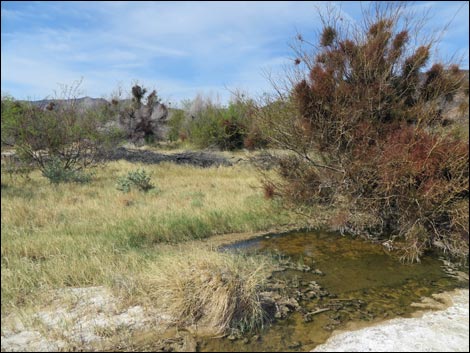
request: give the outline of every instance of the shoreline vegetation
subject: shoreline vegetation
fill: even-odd
[[[98,171],[92,184],[51,184],[37,172],[31,173],[28,180],[2,175],[2,324],[8,337],[15,337],[10,330],[12,323],[20,321],[30,330],[39,329],[45,336],[32,335],[29,339],[42,347],[71,349],[77,338],[72,335],[48,342],[43,320],[33,319],[38,312],[44,312],[45,302],[61,312],[80,297],[62,294],[70,290],[89,289],[99,298],[110,294],[102,294],[102,290],[110,290],[115,299],[109,300],[131,317],[134,309],[138,314],[132,320],[146,322],[159,318],[187,327],[196,322],[201,334],[223,336],[268,324],[257,293],[264,289],[271,272],[278,264],[276,259],[259,256],[247,259],[240,255],[229,255],[216,251],[221,246],[262,236],[287,232],[310,227],[322,227],[320,213],[315,224],[309,224],[306,218],[283,208],[274,200],[265,198],[259,179],[258,170],[248,163],[204,168],[166,163],[150,165],[121,161],[112,161],[103,169]],[[155,190],[144,193],[136,191],[124,193],[115,188],[117,178],[138,167],[146,170],[155,184]],[[214,312],[212,321],[196,313],[204,313],[213,305],[229,312]],[[93,337],[114,336],[117,331],[111,331],[97,336],[93,333],[83,347],[97,347]],[[201,283],[208,283],[207,292],[197,294],[196,288],[205,288]],[[140,310],[152,313],[152,319],[141,314]],[[66,317],[72,328],[75,319]],[[162,297],[169,298],[168,303],[157,299]],[[90,315],[89,326],[96,326]],[[170,313],[182,313],[176,319]],[[60,293],[54,295],[55,301],[50,300],[51,293]],[[204,302],[198,302],[197,298],[205,298]],[[208,282],[203,279],[205,271]]]
[[[468,284],[469,216],[469,101],[468,72],[452,62],[441,62],[432,55],[440,34],[421,35],[427,15],[414,15],[405,2],[374,2],[362,10],[363,22],[348,21],[336,6],[326,6],[318,19],[322,27],[313,37],[297,34],[291,46],[294,56],[280,79],[268,75],[273,90],[254,98],[236,90],[226,105],[201,93],[174,106],[136,81],[127,89],[118,88],[108,99],[78,98],[81,81],[61,86],[60,98],[32,102],[20,101],[2,92],[1,108],[1,268],[2,350],[138,350],[143,347],[166,351],[197,350],[225,347],[233,350],[234,344],[263,344],[260,332],[274,321],[293,318],[301,323],[295,328],[303,333],[310,321],[325,336],[344,322],[405,314],[412,299]],[[262,235],[268,240],[266,253],[223,252],[218,247]],[[335,231],[335,235],[307,233],[284,238],[283,248],[267,232],[284,232],[298,229]],[[195,342],[193,334],[227,338],[221,343]],[[304,344],[297,340],[281,347],[296,351]],[[148,337],[137,338],[136,332],[155,329]],[[323,260],[326,269],[314,267]],[[465,277],[457,286],[455,276]],[[145,346],[151,341],[162,345]]]

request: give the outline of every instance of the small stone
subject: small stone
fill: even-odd
[[[297,341],[294,341],[292,344],[288,345],[289,350],[290,349],[294,349],[299,348],[302,346],[301,342]]]
[[[227,339],[233,341],[234,341],[238,338],[234,335],[232,334],[228,336]]]
[[[306,293],[307,298],[309,299],[313,299],[317,297],[317,293],[313,291],[310,291]]]

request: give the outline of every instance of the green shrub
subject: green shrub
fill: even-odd
[[[172,111],[168,124],[169,128],[168,137],[170,141],[177,141],[180,137],[182,132],[183,126],[183,124],[185,120],[185,115],[184,111],[179,109],[175,110]]]
[[[217,147],[223,150],[232,150],[239,149],[244,147],[244,141],[248,130],[247,128],[249,115],[246,103],[237,101],[238,102],[231,102],[227,108],[217,106],[209,102],[193,115],[188,125],[188,131],[190,139],[195,145],[201,148],[213,147]]]
[[[44,167],[42,171],[42,175],[47,178],[48,178],[50,182],[56,184],[64,182],[89,183],[91,181],[92,175],[91,173],[87,173],[81,170],[67,169],[59,158],[54,158],[47,162],[46,162]]]
[[[9,175],[11,179],[13,176],[18,177],[18,176],[29,180],[29,173],[34,169],[34,165],[31,163],[20,159],[14,155],[10,155],[8,156],[2,156],[1,165],[2,171]]]
[[[145,170],[139,170],[129,172],[127,176],[119,178],[117,184],[117,189],[126,193],[130,191],[133,186],[137,188],[138,190],[146,192],[154,188],[155,186],[151,184],[151,180],[150,176],[146,174]]]
[[[89,179],[80,171],[86,168],[94,167],[105,161],[106,153],[118,143],[120,138],[119,134],[106,128],[106,124],[111,122],[115,118],[106,108],[106,104],[90,107],[81,104],[75,95],[78,84],[69,88],[64,88],[64,99],[54,99],[45,108],[28,103],[15,101],[8,97],[2,97],[2,108],[1,131],[2,146],[9,146],[14,147],[17,156],[25,163],[31,163],[39,168],[43,174],[52,180]]]

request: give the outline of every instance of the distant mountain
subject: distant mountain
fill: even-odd
[[[74,99],[46,99],[42,100],[32,101],[21,100],[20,102],[28,103],[34,106],[40,107],[40,108],[44,109],[52,103],[59,106],[69,104],[73,102],[83,109],[87,109],[109,104],[109,102],[102,98],[92,98],[87,96],[87,97],[78,98]]]

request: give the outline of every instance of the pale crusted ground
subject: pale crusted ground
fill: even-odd
[[[1,351],[46,351],[69,350],[79,346],[81,350],[95,348],[106,339],[121,332],[130,332],[150,327],[156,327],[165,320],[162,316],[148,311],[139,305],[128,308],[119,308],[118,299],[103,287],[88,287],[86,288],[74,288],[58,290],[51,294],[51,303],[40,311],[25,319],[18,316],[2,318]]]
[[[452,304],[444,310],[425,312],[421,317],[393,319],[376,325],[376,326],[363,328],[358,330],[340,333],[330,338],[326,343],[316,347],[313,351],[318,352],[331,351],[354,352],[375,352],[379,351],[386,352],[469,352],[469,291],[460,289],[449,293],[448,297],[439,294],[436,298],[445,304],[451,298]],[[418,307],[425,307],[432,303],[428,300]]]

